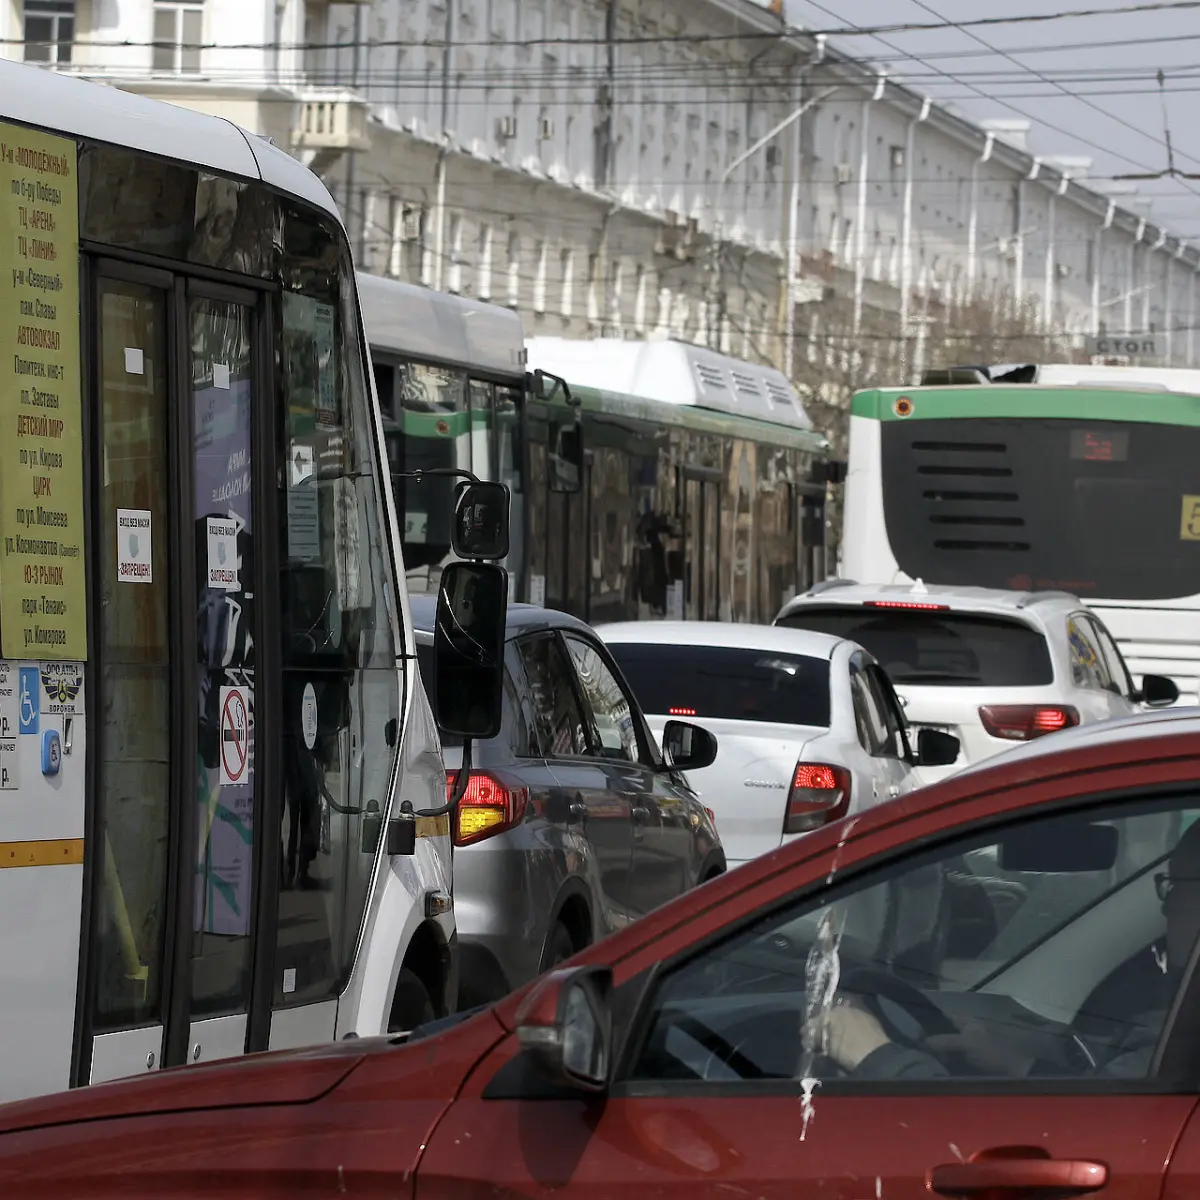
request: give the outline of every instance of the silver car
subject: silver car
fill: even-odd
[[[515,603],[508,608],[503,723],[499,737],[472,745],[472,779],[453,819],[455,907],[459,941],[459,1008],[491,1002],[578,950],[727,869],[714,820],[679,769],[668,766],[631,691],[606,648],[589,626],[562,612]],[[434,597],[412,596],[411,605],[420,669],[427,689],[432,687]],[[715,739],[701,728],[677,721],[676,729],[702,766],[713,760],[695,749],[704,745],[715,753]],[[443,753],[450,782],[461,763],[461,746],[444,737]]]

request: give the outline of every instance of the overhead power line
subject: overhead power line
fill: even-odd
[[[1005,59],[1043,82],[1051,85],[1064,95],[1079,102],[1108,119],[1150,141],[1161,148],[1164,142],[1140,126],[1113,113],[1086,97],[1078,94],[1034,68],[1022,63],[1013,55],[999,50],[977,34],[960,24],[956,27],[961,29],[978,44],[989,50],[1002,55]],[[923,0],[912,0],[918,7],[936,17],[946,19],[938,12]],[[1165,132],[1165,144],[1169,158],[1172,154],[1169,130]],[[1157,82],[1161,91],[1164,86],[1164,74],[1160,68],[1157,73]],[[1192,162],[1200,161],[1187,154],[1180,155]],[[1174,161],[1171,157],[1171,174],[1179,176],[1174,169]],[[1164,99],[1164,128],[1166,120],[1165,103]]]
[[[1022,117],[1100,152],[1136,167],[1140,171],[1153,171],[1154,168],[1139,160],[1114,150],[1108,146],[1048,121],[1042,115],[1029,112],[1008,101],[1005,106]],[[943,72],[944,78],[965,86],[982,98],[990,102],[994,102],[994,97],[977,86],[950,72]],[[941,26],[962,29],[968,26],[1000,22],[1002,18],[989,18],[968,22],[948,22]],[[829,15],[834,15],[830,9],[815,0],[807,0],[810,5]],[[881,37],[884,45],[899,53],[903,53],[901,48]],[[1102,10],[1111,13],[1131,10],[1133,5],[1120,9]],[[912,54],[911,59],[928,66],[920,55]],[[1185,182],[1188,191],[1200,195]],[[1195,0],[1197,7],[1200,7],[1200,0]],[[1053,14],[1047,14],[1045,18],[1050,19]]]
[[[1082,8],[1053,12],[979,18],[964,21],[900,22],[867,26],[847,25],[814,28],[783,27],[777,31],[746,31],[734,33],[652,34],[610,38],[605,36],[554,36],[524,39],[489,38],[446,42],[444,38],[412,39],[362,39],[337,43],[268,41],[199,43],[190,48],[235,50],[254,49],[305,50],[360,46],[445,49],[449,43],[453,49],[519,47],[572,46],[616,47],[645,44],[660,45],[782,41],[822,36],[829,38],[874,37],[890,34],[1005,25],[1029,25],[1099,16],[1130,15],[1164,11],[1200,10],[1200,0],[1150,0],[1111,8]],[[100,48],[145,48],[162,43],[153,41],[96,39],[85,44]],[[0,38],[0,45],[24,46],[25,38]]]

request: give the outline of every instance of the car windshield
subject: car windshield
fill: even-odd
[[[756,649],[641,643],[609,643],[609,647],[645,713],[657,716],[675,716],[777,723],[828,728],[830,721],[830,665],[828,659]]]
[[[894,683],[954,686],[1019,687],[1048,685],[1053,682],[1053,668],[1046,639],[1040,632],[1020,621],[987,615],[897,608],[868,608],[842,604],[837,606],[804,605],[778,620],[780,625],[842,636],[861,645],[878,660]]]

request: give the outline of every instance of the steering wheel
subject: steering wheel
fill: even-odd
[[[923,1037],[958,1033],[953,1022],[915,986],[905,980],[879,968],[855,967],[846,972],[839,984],[839,990],[861,996],[864,1006],[880,1023],[892,1041],[922,1050]],[[897,1008],[910,1020],[902,1022],[891,1008]]]

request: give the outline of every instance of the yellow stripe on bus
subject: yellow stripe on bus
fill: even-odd
[[[84,855],[84,840],[80,838],[13,842],[0,842],[0,869],[12,868],[63,865],[82,865]]]
[[[424,837],[450,836],[450,821],[448,813],[437,817],[417,817],[416,822],[416,837]]]

